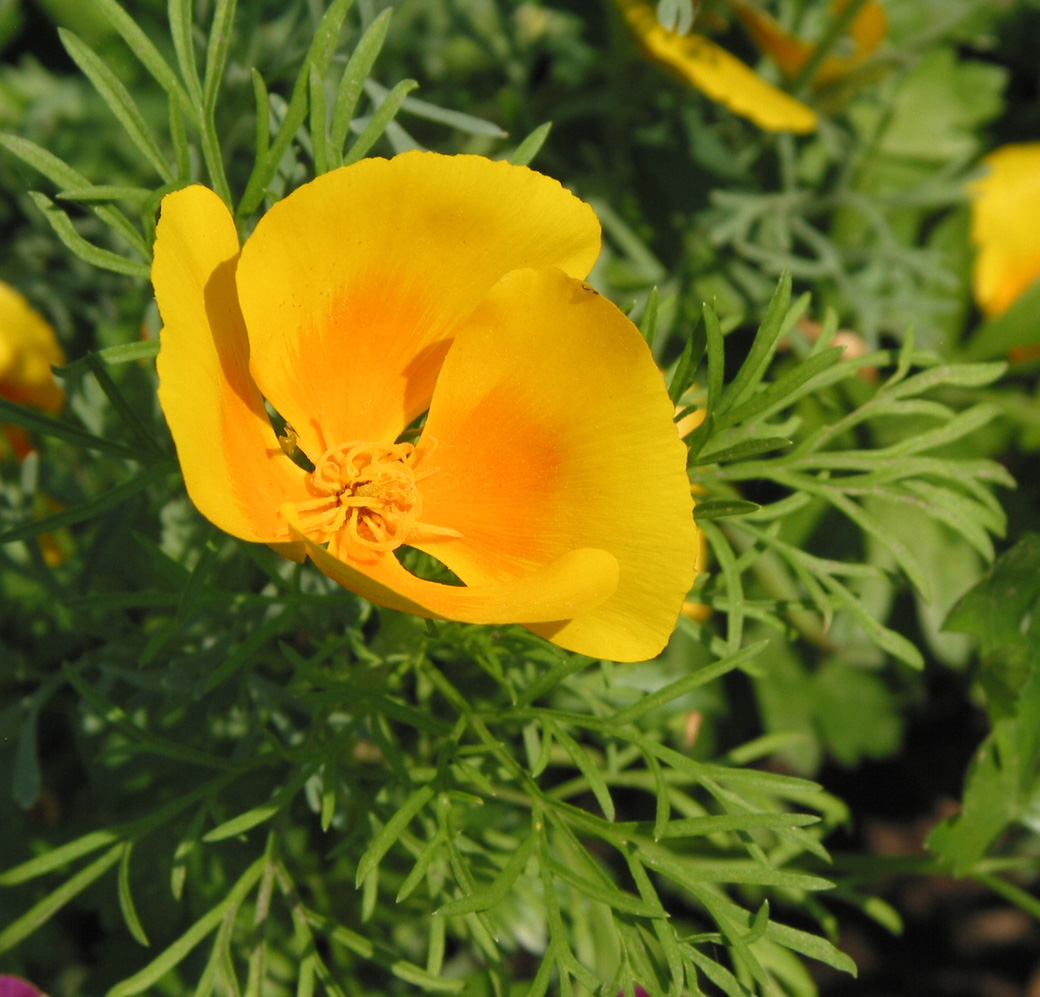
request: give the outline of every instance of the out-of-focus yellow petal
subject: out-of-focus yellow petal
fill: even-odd
[[[617,560],[620,573],[616,592],[598,606],[567,621],[529,626],[532,630],[573,651],[618,660],[641,660],[657,654],[667,642],[683,600],[694,579],[698,544],[686,467],[686,451],[675,430],[672,406],[653,358],[635,326],[610,301],[556,269],[513,273],[496,285],[459,331],[443,366],[417,453],[416,467],[422,495],[421,521],[449,534],[412,543],[438,558],[470,586],[524,577],[576,549],[591,548],[609,551]]]
[[[703,423],[706,416],[706,408],[698,408],[684,416],[676,423],[677,431],[680,439],[684,439]],[[677,409],[677,413],[681,410]]]
[[[815,46],[787,32],[769,13],[750,0],[731,0],[732,7],[759,50],[773,61],[784,75],[790,78],[797,76],[812,55]],[[813,86],[824,86],[842,79],[865,62],[881,44],[887,34],[888,24],[885,9],[877,0],[868,0],[853,19],[848,29],[848,35],[854,47],[850,55],[828,55],[815,72],[812,82]],[[836,0],[831,6],[832,16],[838,16],[847,5],[848,0]]]
[[[1001,314],[1040,276],[1040,143],[1006,145],[985,157],[983,163],[990,169],[987,175],[969,187],[972,198],[971,239],[977,250],[973,274],[974,297],[984,314],[991,317]]]
[[[618,583],[618,563],[609,552],[593,549],[572,550],[550,563],[521,576],[474,586],[454,586],[427,581],[409,573],[391,553],[373,562],[349,564],[337,558],[290,526],[290,534],[305,545],[306,552],[321,571],[339,584],[377,604],[421,616],[482,624],[520,623],[530,625],[564,619],[590,611],[614,593]]]
[[[682,614],[697,623],[703,623],[711,616],[712,611],[709,606],[691,601],[684,601],[681,610]],[[698,539],[697,554],[695,566],[698,574],[706,571],[708,560],[708,543],[704,532],[698,529]],[[693,491],[695,492],[704,490],[694,486]]]
[[[64,363],[64,356],[51,327],[29,304],[21,294],[0,280],[0,397],[51,412],[59,410],[64,402],[64,393],[55,380],[50,366]]]
[[[189,495],[200,511],[222,530],[249,541],[286,540],[286,527],[278,512],[281,504],[288,501],[304,501],[311,497],[305,483],[306,473],[285,455],[274,433],[262,399],[248,372],[249,347],[236,294],[234,275],[239,253],[237,230],[228,209],[215,193],[198,185],[172,193],[163,199],[154,252],[152,280],[163,323],[158,360],[159,400],[174,439]]]
[[[435,381],[455,328],[500,277],[518,267],[556,266],[575,276],[585,277],[599,253],[600,231],[594,212],[555,181],[525,168],[476,157],[413,152],[389,160],[373,159],[330,172],[301,187],[271,209],[247,241],[238,270],[239,297],[249,331],[252,375],[266,398],[293,427],[306,454],[316,461],[328,448],[347,440],[392,440],[428,406]]]
[[[760,77],[750,67],[704,36],[696,34],[683,35],[662,27],[653,8],[642,0],[617,0],[626,21],[648,56],[679,77],[765,130],[804,133],[813,131],[817,125],[817,114],[810,108]]]

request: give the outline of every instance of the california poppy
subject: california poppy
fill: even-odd
[[[627,23],[646,54],[670,72],[765,130],[807,133],[817,128],[817,114],[811,107],[764,79],[751,67],[699,31],[684,33],[661,25],[653,6],[644,0],[616,0]],[[814,53],[814,46],[788,32],[753,0],[730,0],[729,5],[758,48],[788,77],[797,77]],[[836,81],[856,69],[873,53],[888,31],[884,8],[875,0],[869,0],[852,20],[848,32],[853,51],[846,55],[828,55],[813,75],[812,84],[819,87]],[[836,17],[848,0],[839,0],[831,6]]]
[[[28,302],[20,293],[0,280],[0,398],[50,412],[57,412],[64,404],[64,393],[53,377],[51,365],[64,363],[64,355],[51,326]],[[21,428],[8,426],[3,429],[15,456],[22,458],[33,448]]]
[[[325,174],[273,205],[241,248],[232,215],[216,193],[196,185],[164,198],[155,247],[153,282],[163,322],[158,362],[160,401],[173,435],[189,495],[207,519],[244,540],[268,543],[298,561],[308,556],[328,577],[378,604],[428,617],[493,624],[518,623],[564,647],[597,657],[639,661],[664,647],[695,574],[697,539],[685,459],[662,378],[639,332],[617,308],[583,282],[599,252],[600,230],[593,211],[556,182],[529,169],[478,157],[412,152],[390,160],[370,159]],[[401,547],[417,548],[443,563],[463,584],[440,584],[415,576],[397,558]],[[267,406],[287,424],[279,441]]]
[[[1040,143],[1022,143],[1003,146],[984,157],[983,164],[987,169],[986,175],[969,186],[972,197],[971,238],[977,250],[973,274],[974,296],[982,312],[988,317],[994,317],[1004,312],[1040,275]]]

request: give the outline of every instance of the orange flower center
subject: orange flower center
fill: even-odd
[[[371,553],[391,551],[407,541],[421,511],[421,502],[410,460],[415,447],[409,443],[352,442],[329,448],[316,463],[309,483],[318,496],[313,501],[291,504],[300,530],[317,542],[335,541],[347,556],[371,557]]]

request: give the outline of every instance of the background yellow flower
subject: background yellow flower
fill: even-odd
[[[982,160],[988,173],[970,186],[972,205],[971,238],[977,250],[973,273],[973,292],[979,307],[986,316],[993,317],[1003,313],[1040,275],[1040,142],[1008,145],[997,149]]]
[[[33,309],[22,295],[9,285],[0,280],[0,397],[51,412],[59,410],[64,402],[64,394],[54,378],[50,367],[64,363],[64,354],[50,325]]]
[[[626,21],[646,55],[674,75],[695,87],[736,113],[746,117],[765,130],[803,133],[813,131],[817,125],[817,114],[809,107],[762,78],[749,66],[704,35],[696,32],[685,34],[666,28],[661,24],[653,7],[642,0],[616,0]]]
[[[807,133],[817,128],[817,114],[812,108],[761,77],[752,68],[700,32],[684,33],[662,26],[652,5],[642,0],[616,0],[625,19],[647,56],[672,73],[765,130]],[[751,0],[730,0],[730,6],[760,51],[771,59],[787,78],[796,78],[815,54],[815,46],[783,29],[773,17]],[[824,86],[843,78],[866,61],[885,38],[888,23],[883,6],[875,0],[869,0],[849,23],[848,32],[853,51],[846,55],[828,54],[812,74],[812,86]],[[838,0],[832,6],[832,17],[840,16],[848,0]]]
[[[52,328],[40,314],[33,309],[22,295],[8,284],[0,281],[0,397],[50,412],[57,412],[64,404],[64,393],[53,377],[51,366],[64,363],[64,355]],[[4,427],[4,433],[12,450],[20,459],[32,448],[25,434],[19,427]]]

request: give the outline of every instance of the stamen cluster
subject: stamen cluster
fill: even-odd
[[[316,462],[309,486],[319,495],[312,502],[296,503],[293,509],[301,531],[319,542],[335,541],[344,552],[370,560],[373,553],[390,552],[406,542],[421,511],[421,502],[410,460],[414,450],[414,444],[351,441],[331,448]]]

